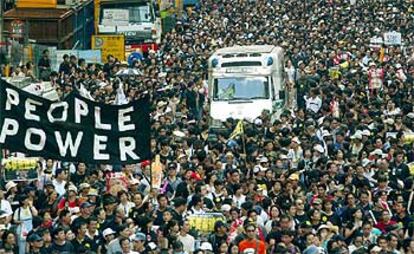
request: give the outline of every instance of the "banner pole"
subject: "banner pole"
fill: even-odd
[[[241,139],[242,137],[242,142],[243,154],[245,155],[244,160],[246,166],[247,164],[247,160],[246,156],[247,156],[246,152],[245,137],[244,122],[243,122],[242,128]],[[244,121],[244,119],[242,120]]]

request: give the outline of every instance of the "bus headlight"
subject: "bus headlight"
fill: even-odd
[[[267,60],[267,66],[271,66],[273,63],[273,58],[271,57],[270,56]]]
[[[211,63],[212,63],[212,66],[213,68],[217,67],[219,62],[218,59],[213,59]]]

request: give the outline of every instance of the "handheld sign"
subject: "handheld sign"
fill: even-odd
[[[162,165],[161,161],[160,160],[160,155],[156,155],[155,158],[154,162],[153,162],[151,167],[152,173],[151,177],[153,178],[151,180],[152,184],[152,188],[161,188],[161,184],[163,176]]]
[[[393,31],[394,32],[390,32],[384,33],[384,41],[385,45],[401,45],[402,43],[401,33]]]

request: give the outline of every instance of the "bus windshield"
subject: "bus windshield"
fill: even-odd
[[[236,100],[266,99],[270,98],[269,97],[269,85],[268,78],[264,77],[242,77],[238,78],[218,78],[214,80],[214,85],[213,100],[219,101]]]
[[[103,25],[114,26],[134,24],[149,23],[154,22],[155,18],[153,13],[151,10],[151,3],[119,3],[115,4],[111,3],[112,4],[105,4],[101,6],[101,17],[100,24]]]

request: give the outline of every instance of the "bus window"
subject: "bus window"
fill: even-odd
[[[269,85],[268,78],[264,77],[244,77],[242,78],[219,78],[214,80],[214,87],[213,100],[219,101],[222,100],[259,99],[269,99]]]

